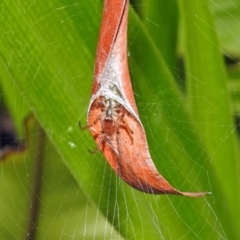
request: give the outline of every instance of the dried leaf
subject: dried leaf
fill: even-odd
[[[97,144],[97,149],[102,152],[113,169],[124,181],[133,187],[143,192],[154,194],[175,194],[193,197],[204,196],[207,192],[192,193],[188,192],[181,192],[172,187],[158,172],[150,156],[145,132],[139,116],[134,98],[129,74],[127,56],[127,33],[128,1],[116,0],[105,0],[103,15],[95,65],[95,70],[92,94],[88,111],[88,124],[84,129],[89,128],[91,133]]]

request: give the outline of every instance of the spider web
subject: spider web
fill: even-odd
[[[77,101],[78,105],[87,108],[88,100],[78,94],[79,88],[82,94],[90,89],[92,78],[90,70],[83,74],[79,69],[77,58],[82,55],[89,56],[87,48],[84,52],[72,52],[71,63],[63,69],[56,67],[53,74],[56,79],[63,79],[62,85],[65,90],[64,95],[68,108],[63,110],[60,105],[55,105],[48,99],[49,109],[36,109],[37,102],[29,101],[27,96],[19,98],[18,93],[25,88],[31,88],[35,91],[33,86],[38,85],[38,77],[42,70],[43,61],[52,61],[43,55],[37,59],[38,67],[32,69],[34,78],[30,84],[22,88],[11,78],[13,84],[7,89],[7,83],[0,79],[2,98],[9,111],[16,127],[15,134],[27,149],[19,154],[13,154],[1,162],[0,205],[0,239],[11,239],[28,238],[30,222],[36,224],[36,239],[187,239],[227,239],[226,228],[220,219],[217,207],[218,195],[207,196],[200,199],[195,199],[165,195],[153,196],[139,192],[126,185],[110,168],[103,156],[99,153],[92,155],[86,149],[94,150],[94,144],[87,132],[80,132],[76,126],[79,119],[85,119],[86,112],[83,107],[79,110],[70,105],[72,97]],[[143,102],[135,91],[141,118],[149,138],[151,155],[160,172],[177,189],[189,191],[212,191],[213,184],[209,175],[209,162],[201,163],[189,156],[181,142],[169,142],[174,133],[173,129],[169,128],[165,137],[160,140],[159,128],[166,132],[166,124],[162,119],[169,116],[167,110],[163,111],[157,95],[151,95],[152,102]],[[53,4],[45,2],[38,5],[37,1],[29,1],[25,6],[25,12],[19,10],[19,16],[27,13],[32,10],[34,22],[27,24],[30,32],[42,23],[51,24],[58,19],[51,31],[52,36],[60,32],[65,31],[65,38],[48,40],[49,46],[43,41],[43,48],[50,52],[53,45],[53,55],[75,43],[68,34],[68,27],[74,28],[69,22],[79,21],[80,28],[85,29],[92,37],[92,48],[96,47],[97,33],[92,33],[91,21],[99,23],[99,16],[80,22],[78,17],[83,13],[82,5],[84,1],[63,1]],[[212,2],[212,9],[215,16],[219,34],[227,56],[236,63],[235,59],[228,56],[234,53],[240,38],[234,30],[239,24],[239,20],[234,13],[240,9],[236,1],[219,1]],[[40,122],[50,118],[49,124],[42,127],[46,133],[44,144],[39,149],[39,142],[42,135],[40,128],[36,120],[22,124],[19,119],[24,119],[29,111],[29,106]],[[34,54],[35,49],[33,45],[26,51],[24,43],[19,50],[8,50],[8,59],[2,59],[5,66],[11,66],[11,59],[20,50],[23,54]],[[173,70],[170,65],[171,71],[175,72],[180,85],[184,88],[182,67]],[[31,66],[30,59],[23,72],[16,69],[16,77],[25,77]],[[190,158],[191,165],[185,166],[186,162],[176,156],[181,152]],[[170,155],[165,150],[169,144],[175,144],[176,152]],[[55,83],[50,81],[48,86],[39,90],[44,93],[57,86]],[[38,7],[46,3],[48,11],[38,15]],[[93,62],[92,58],[88,56],[82,64],[81,69]],[[39,210],[34,209],[33,198],[36,194],[39,202]],[[36,159],[43,154],[42,170],[36,164]],[[7,0],[0,4],[3,13],[10,4]],[[1,74],[2,79],[6,79],[12,72],[3,70]],[[15,36],[20,33],[21,29],[12,29],[10,35]],[[229,126],[224,138],[228,138],[229,134],[236,130]],[[60,94],[51,97],[52,101],[61,102]],[[40,191],[37,193],[34,183],[41,181]],[[38,216],[36,222],[31,217],[35,210]],[[218,11],[226,13],[226,19],[220,17]],[[55,111],[55,118],[51,118],[51,106]],[[150,17],[147,22],[159,27]],[[1,126],[11,120],[1,119]],[[198,183],[202,175],[205,180],[202,184]],[[176,104],[168,100],[169,108]],[[72,115],[68,112],[75,112],[74,118],[69,120]],[[81,170],[81,178],[77,172],[76,168]],[[193,177],[191,171],[199,173]],[[102,4],[96,0],[96,7]],[[45,33],[36,37],[42,39]],[[239,105],[235,103],[235,113]],[[231,82],[230,90],[235,89]],[[221,145],[222,139],[219,139],[219,148]],[[27,142],[23,141],[27,134]],[[18,150],[23,148],[20,144]],[[83,156],[78,156],[81,151]],[[8,34],[4,28],[4,34]],[[81,137],[82,141],[76,139]],[[62,152],[67,152],[65,156]]]

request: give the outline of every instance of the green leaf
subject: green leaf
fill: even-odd
[[[188,95],[188,102],[198,130],[201,135],[202,141],[209,153],[211,158],[211,170],[210,179],[212,183],[213,193],[219,200],[215,202],[218,207],[225,205],[229,207],[218,212],[220,218],[224,225],[228,226],[226,231],[231,239],[236,238],[237,229],[233,230],[234,226],[238,226],[240,222],[236,225],[235,224],[239,214],[239,205],[240,195],[238,190],[240,181],[238,172],[239,166],[239,151],[237,145],[235,127],[233,121],[233,115],[227,83],[227,77],[216,33],[214,29],[213,20],[209,8],[208,1],[195,0],[190,3],[179,1],[181,8],[184,28],[185,44],[186,72]],[[200,38],[202,41],[195,41]],[[213,171],[216,175],[212,175]]]
[[[178,13],[178,8],[176,0],[163,1],[147,0],[142,0],[143,20],[148,31],[154,41],[156,45],[159,49],[164,59],[170,70],[174,73],[178,70],[176,68],[177,60],[177,41]]]
[[[231,55],[232,56],[239,56],[240,52],[240,41],[239,43],[240,36],[239,29],[240,13],[239,15],[240,9],[240,2],[237,0],[226,1],[224,0],[219,0],[215,1],[210,1],[211,12],[214,17],[214,21],[216,26],[217,32],[218,37],[219,37],[221,48],[226,53]]]
[[[28,139],[29,144],[25,152],[18,155],[13,155],[2,162],[0,166],[1,192],[0,211],[1,215],[0,222],[0,233],[1,239],[11,239],[26,238],[29,233],[29,223],[34,220],[30,218],[30,212],[37,210],[32,206],[33,202],[33,193],[36,194],[36,190],[34,181],[41,182],[41,189],[39,202],[41,205],[38,213],[37,228],[36,235],[38,239],[50,238],[57,239],[73,239],[72,236],[80,240],[84,235],[86,239],[92,239],[92,235],[95,230],[95,239],[103,239],[103,236],[108,239],[112,238],[117,239],[122,239],[111,227],[93,204],[89,202],[87,198],[79,188],[72,176],[61,160],[61,156],[56,152],[49,141],[45,141],[44,147],[42,150],[45,159],[41,159],[43,168],[43,174],[36,178],[40,167],[36,167],[36,160],[39,156],[39,149],[37,149],[41,136],[39,126],[31,116],[26,122],[25,131],[29,132]]]
[[[228,85],[231,93],[233,104],[233,105],[235,116],[236,117],[238,118],[240,113],[240,77],[240,68],[238,64],[234,64],[233,66],[229,66],[229,81]]]

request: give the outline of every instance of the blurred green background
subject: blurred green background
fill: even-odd
[[[177,196],[152,196],[134,190],[117,177],[100,153],[90,154],[87,149],[95,149],[95,144],[88,131],[79,130],[78,121],[85,122],[93,77],[94,61],[103,3],[99,0],[58,0],[26,1],[22,2],[6,0],[0,3],[0,111],[1,155],[10,153],[0,161],[0,239],[28,239],[32,221],[35,225],[35,239],[220,239],[239,239],[240,213],[239,135],[240,111],[240,33],[239,29],[240,15],[240,4],[238,0],[227,1],[223,0],[209,1],[205,0],[177,1],[133,0],[130,8],[128,41],[129,65],[135,95],[141,119],[146,131],[152,158],[160,173],[176,188],[182,191],[211,191],[212,195],[195,199]],[[35,195],[38,206],[38,211],[33,201]],[[7,137],[9,144],[5,146]]]

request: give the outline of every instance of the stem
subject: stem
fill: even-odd
[[[42,128],[40,126],[39,139],[38,137],[37,148],[37,152],[36,156],[34,169],[33,184],[31,200],[30,204],[29,217],[27,233],[26,240],[31,240],[35,239],[36,235],[37,225],[39,215],[40,203],[41,192],[42,184],[43,163],[44,157],[44,148],[46,137],[44,132]]]

